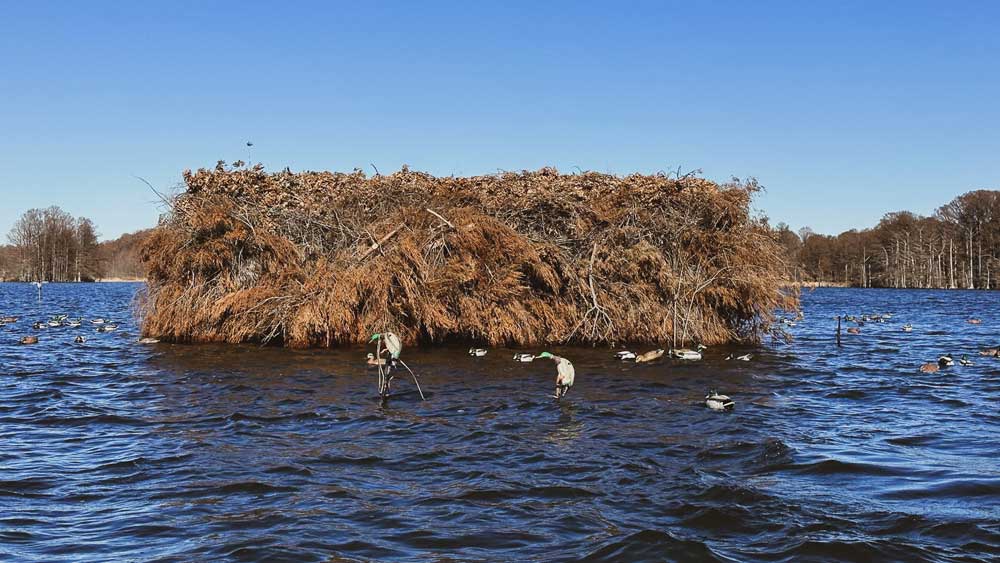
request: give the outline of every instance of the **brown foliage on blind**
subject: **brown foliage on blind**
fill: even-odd
[[[373,331],[392,330],[412,344],[467,340],[494,344],[650,342],[699,342],[756,341],[770,329],[774,310],[795,308],[798,296],[781,288],[785,265],[773,231],[749,210],[757,186],[753,180],[720,185],[698,177],[657,175],[560,174],[553,169],[462,178],[440,178],[404,168],[395,174],[369,177],[363,173],[293,172],[266,173],[263,168],[219,166],[185,173],[186,190],[171,200],[172,210],[141,246],[141,255],[148,272],[143,334],[181,342],[275,342],[298,348],[364,342]]]

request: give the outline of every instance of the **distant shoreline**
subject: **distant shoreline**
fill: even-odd
[[[79,282],[73,281],[44,282],[42,283],[77,284],[106,283],[124,283],[147,282],[146,278],[105,278],[93,281],[83,281]],[[31,281],[27,282],[23,281],[0,279],[0,283],[35,283]]]

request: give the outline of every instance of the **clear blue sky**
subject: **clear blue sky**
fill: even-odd
[[[651,2],[647,3],[531,2],[380,3],[288,2],[0,2],[0,238],[25,209],[53,204],[94,219],[105,239],[156,223],[158,210],[151,192],[132,176],[143,176],[162,189],[178,184],[181,170],[246,158],[245,141],[255,142],[253,157],[272,169],[350,169],[375,163],[383,173],[405,164],[437,174],[465,175],[554,165],[620,173],[701,168],[710,179],[755,176],[769,189],[756,205],[773,220],[829,232],[873,225],[885,212],[902,209],[925,213],[967,190],[1000,186],[1000,2]]]

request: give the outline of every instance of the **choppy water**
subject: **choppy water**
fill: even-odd
[[[793,345],[767,345],[748,363],[723,361],[733,349],[709,349],[704,362],[637,365],[615,361],[608,350],[570,349],[560,351],[577,365],[577,383],[561,405],[550,400],[555,372],[551,363],[516,364],[510,350],[493,350],[484,358],[469,358],[462,349],[408,350],[403,355],[422,377],[429,401],[405,393],[381,408],[361,349],[304,352],[246,347],[141,345],[128,309],[137,284],[48,285],[41,303],[28,285],[0,284],[0,314],[22,315],[19,323],[0,328],[0,559],[16,561],[711,561],[987,561],[1000,556],[1000,360],[976,356],[979,346],[1000,343],[997,293],[822,289],[803,295],[806,319],[795,328]],[[121,331],[97,335],[94,325],[33,331],[30,323],[57,314],[118,319]],[[869,324],[835,348],[832,314],[895,312],[889,324]],[[946,352],[973,356],[975,367],[953,367],[939,374],[918,374],[917,366]],[[700,403],[711,386],[732,396],[738,404],[732,413],[711,412]],[[17,338],[37,333],[40,344],[21,347]],[[971,315],[985,320],[979,327],[963,323]],[[75,333],[90,338],[84,345],[71,344]],[[916,326],[912,334],[899,330],[906,321]]]

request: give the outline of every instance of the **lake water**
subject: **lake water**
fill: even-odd
[[[376,401],[375,376],[363,363],[365,350],[297,351],[251,347],[142,345],[129,306],[139,284],[47,285],[41,303],[31,285],[0,283],[0,314],[21,315],[20,322],[0,329],[0,560],[11,561],[630,561],[988,561],[1000,555],[1000,360],[977,356],[979,347],[1000,343],[1000,293],[826,289],[803,293],[804,320],[791,330],[795,342],[750,348],[711,348],[700,363],[622,364],[606,349],[556,349],[575,363],[577,382],[560,405],[551,400],[555,369],[551,362],[514,363],[512,350],[493,350],[481,359],[454,348],[403,351],[429,396],[422,403],[404,380],[394,387],[400,394],[383,407]],[[119,332],[96,334],[94,325],[33,330],[30,323],[58,314],[119,320]],[[833,314],[895,313],[887,324],[868,324],[835,347]],[[944,353],[968,354],[976,364],[923,375],[916,368]],[[737,403],[734,412],[713,412],[702,405],[709,387],[731,395]],[[752,362],[724,361],[733,351],[755,353]],[[20,335],[39,335],[39,345],[20,346]],[[83,345],[71,343],[77,333],[89,338]]]

